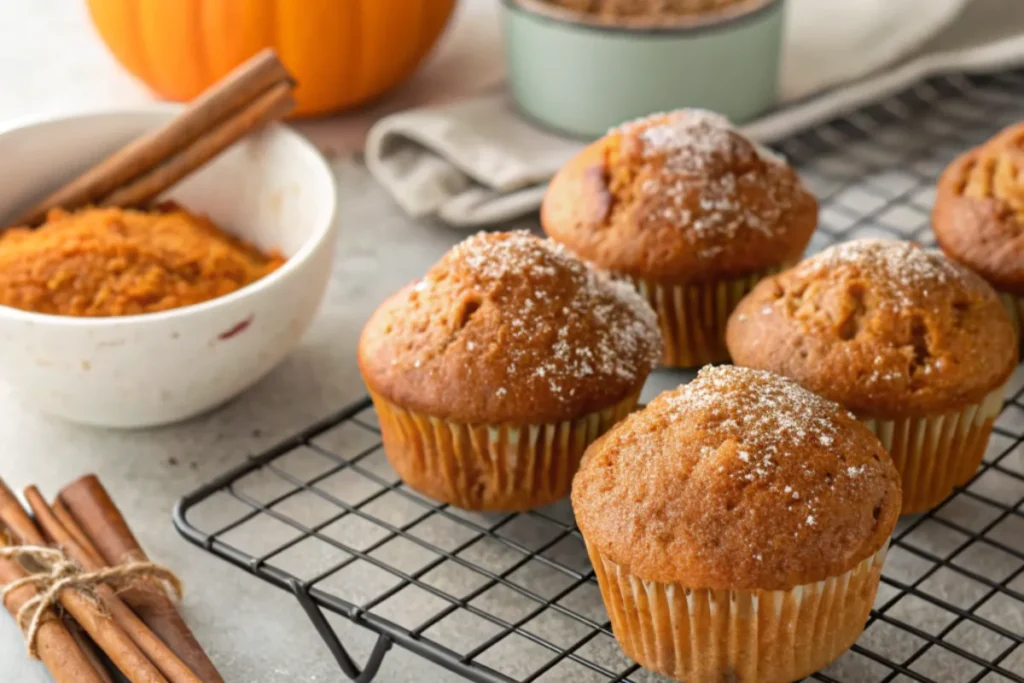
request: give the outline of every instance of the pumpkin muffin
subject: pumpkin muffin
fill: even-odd
[[[524,232],[479,234],[454,247],[420,279],[387,299],[372,316],[361,334],[358,363],[379,415],[385,453],[406,484],[435,499],[473,510],[520,510],[548,504],[568,494],[572,479],[586,446],[634,408],[642,386],[662,351],[655,313],[631,287],[594,272],[560,246]]]
[[[910,243],[884,240],[862,240],[839,244],[762,283],[742,301],[730,319],[726,338],[734,362],[791,377],[807,388],[848,408],[878,434],[902,475],[903,513],[923,511],[936,505],[971,477],[980,463],[1004,395],[1004,386],[1019,360],[1014,329],[994,290],[977,275],[941,256]]]
[[[627,418],[589,448],[573,485],[572,502],[616,637],[626,653],[648,669],[691,683],[789,683],[819,670],[851,646],[863,629],[873,604],[889,539],[901,509],[900,478],[878,438],[844,408],[772,373],[732,366],[702,369],[694,382],[656,397],[645,409]]]
[[[1006,129],[983,146],[969,151],[957,158],[944,172],[939,181],[933,215],[934,232],[941,247],[948,256],[980,274],[998,291],[1020,334],[1024,323],[1024,121]]]
[[[817,203],[787,163],[743,137],[720,115],[697,110],[661,114],[625,124],[583,150],[553,178],[542,205],[541,218],[546,233],[596,267],[633,282],[657,312],[665,341],[665,366],[695,367],[728,359],[724,341],[725,322],[734,306],[761,278],[799,260],[817,224]]]

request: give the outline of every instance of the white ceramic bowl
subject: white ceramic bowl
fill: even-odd
[[[308,141],[284,126],[276,125],[242,141],[166,194],[194,212],[208,214],[218,225],[264,248],[279,248],[289,259],[279,270],[239,291],[201,304],[153,314],[106,318],[80,318],[37,314],[0,306],[0,376],[23,400],[48,413],[79,422],[112,427],[143,427],[179,421],[216,407],[254,384],[293,348],[314,317],[328,281],[336,232],[336,191],[333,176],[324,159]],[[83,115],[43,120],[0,132],[0,222],[136,136],[161,124],[179,110],[172,105],[150,109]]]

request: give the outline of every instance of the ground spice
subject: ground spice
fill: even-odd
[[[71,213],[58,209],[50,211],[46,223],[37,229],[12,228],[0,235],[0,304],[34,312],[74,316],[122,316],[162,311],[191,305],[229,294],[269,274],[285,261],[277,251],[267,254],[222,230],[206,217],[193,214],[169,203],[149,212],[114,208],[88,208]]]

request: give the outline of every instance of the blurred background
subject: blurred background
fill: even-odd
[[[609,7],[621,14],[647,12],[671,34],[672,15],[659,0],[564,2],[560,0],[300,0],[223,0],[200,2],[143,2],[139,0],[37,0],[30,3],[2,2],[0,20],[5,39],[0,49],[6,96],[0,99],[0,120],[74,110],[143,104],[156,98],[189,99],[260,47],[272,44],[299,78],[299,116],[316,118],[302,127],[330,152],[359,149],[370,125],[389,113],[503,90],[508,81],[507,54],[516,48],[503,40],[515,18],[514,6],[536,15],[565,6]],[[765,51],[748,62],[780,60],[779,82],[767,88],[777,102],[790,102],[925,54],[947,53],[1019,36],[1023,26],[1021,3],[1011,0],[795,0],[786,2],[727,0],[739,13],[756,12],[758,5],[778,5],[784,15],[781,48],[773,47],[775,26],[768,27]],[[562,63],[575,60],[575,51],[591,49],[608,31],[598,31],[595,40],[570,26],[568,31],[530,36],[534,49],[552,49]],[[744,50],[743,43],[726,35],[713,62],[680,48],[668,74],[697,70],[713,74],[731,66],[722,58]],[[615,39],[650,44],[648,28],[636,28],[632,36],[614,35]],[[690,45],[715,32],[690,28],[679,32]],[[587,67],[609,78],[609,65],[598,52]],[[675,105],[706,106],[697,92]],[[739,89],[739,84],[716,79],[719,93]],[[700,14],[694,7],[719,0],[690,0],[685,11]],[[658,74],[637,72],[633,80],[657,80]],[[543,40],[563,41],[545,47]]]
[[[29,120],[86,111],[145,107],[164,99],[187,100],[263,46],[273,46],[298,79],[299,108],[289,123],[310,139],[329,161],[337,187],[338,247],[319,315],[297,347],[256,385],[216,411],[175,426],[117,433],[69,424],[24,406],[5,383],[0,383],[0,469],[7,480],[53,490],[78,473],[102,471],[151,554],[179,569],[189,588],[185,604],[198,634],[232,680],[338,680],[338,669],[291,597],[186,544],[172,529],[168,512],[180,496],[366,393],[353,360],[360,328],[383,297],[417,276],[469,230],[501,226],[537,229],[536,210],[549,176],[588,141],[624,119],[667,108],[694,106],[722,110],[764,144],[912,86],[930,75],[1001,72],[1024,66],[1024,2],[1018,0],[168,0],[1,0],[0,5],[0,131]],[[0,679],[19,681],[50,680],[25,654],[13,621],[0,618]],[[387,683],[462,680],[396,647],[380,676]],[[952,123],[942,163],[1004,123],[978,104],[971,118]],[[891,140],[869,140],[879,158],[872,182],[885,197],[908,194],[885,151]],[[835,224],[871,223],[880,209],[876,198],[858,190],[863,168],[841,178],[850,197],[859,192],[854,218],[839,213]],[[368,654],[373,640],[361,628],[331,618],[359,662]],[[38,151],[27,145],[5,158],[11,178]],[[679,374],[663,373],[649,385],[645,398],[680,382]],[[930,198],[925,202],[911,211],[923,227]],[[1019,97],[1000,114],[1019,119]],[[929,178],[943,165],[926,159]]]
[[[188,100],[261,47],[273,45],[299,81],[294,122],[334,163],[366,160],[370,173],[407,217],[432,218],[463,228],[491,225],[528,215],[536,209],[546,179],[586,141],[625,119],[684,105],[720,110],[738,123],[755,124],[747,133],[766,142],[909,85],[928,75],[946,71],[997,71],[1024,62],[1024,3],[1014,0],[499,0],[207,0],[200,2],[144,2],[140,0],[39,0],[30,3],[2,2],[0,19],[5,35],[0,66],[7,96],[0,98],[0,122],[84,110],[135,106],[159,99]]]

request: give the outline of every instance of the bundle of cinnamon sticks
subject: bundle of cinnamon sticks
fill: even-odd
[[[295,104],[292,94],[295,82],[274,51],[268,48],[248,60],[200,95],[177,116],[162,127],[139,137],[13,218],[7,225],[34,227],[43,222],[51,208],[73,210],[87,205],[129,207],[143,207],[175,184],[204,165],[241,138],[260,127],[289,113]]]
[[[36,652],[58,683],[114,683],[108,663],[134,683],[223,683],[223,679],[195,638],[164,588],[155,581],[140,580],[134,587],[117,593],[108,585],[97,585],[92,591],[71,587],[59,593],[58,599],[64,615],[44,614],[34,642]],[[5,483],[0,479],[0,546],[47,546],[58,548],[86,573],[148,561],[146,555],[104,486],[91,474],[63,488],[51,506],[34,485],[25,489],[24,496],[32,513],[31,517]],[[0,584],[8,585],[40,570],[28,563],[0,557]],[[26,585],[6,594],[5,607],[14,615],[44,588]]]

